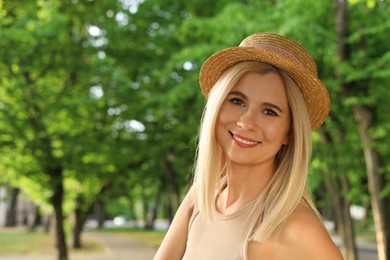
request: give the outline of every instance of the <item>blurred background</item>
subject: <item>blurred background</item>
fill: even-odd
[[[340,247],[346,259],[390,259],[390,88],[390,2],[386,0],[213,0],[113,0],[109,1],[87,0],[0,0],[0,255],[15,255],[38,254],[45,248],[58,259],[70,259],[70,252],[100,244],[92,238],[99,232],[120,232],[123,236],[131,235],[157,247],[192,179],[192,167],[196,149],[197,135],[204,99],[199,89],[198,74],[203,61],[211,54],[221,49],[238,45],[243,38],[254,32],[275,32],[289,37],[303,45],[316,61],[320,79],[326,84],[331,96],[331,112],[325,124],[313,134],[314,144],[310,175],[310,183],[315,201],[332,235]],[[372,258],[361,254],[361,242],[371,245]],[[87,250],[100,250],[98,245]],[[83,241],[83,234],[91,236]]]

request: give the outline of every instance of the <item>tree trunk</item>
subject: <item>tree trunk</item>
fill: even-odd
[[[385,205],[389,208],[390,202],[389,198],[382,198],[380,194],[384,187],[385,181],[384,176],[379,173],[379,170],[382,166],[379,153],[372,148],[373,138],[370,136],[369,129],[371,127],[373,114],[368,108],[360,105],[354,105],[353,110],[354,114],[359,126],[359,131],[360,137],[364,145],[364,153],[368,177],[368,182],[371,198],[371,202],[375,227],[378,250],[378,254],[379,260],[387,260],[390,256],[390,222],[389,224],[390,214]]]
[[[169,196],[168,201],[168,205],[167,210],[169,223],[171,223],[173,219],[174,215],[174,209],[178,209],[177,208],[179,204],[179,191],[176,178],[175,173],[173,166],[173,162],[175,158],[174,153],[170,151],[164,161],[166,172],[167,182],[167,188]]]
[[[83,205],[81,196],[78,196],[76,200],[76,208],[74,212],[75,220],[75,221],[73,229],[73,248],[77,249],[82,247],[81,238],[82,229],[85,222],[86,217],[85,219],[82,209],[82,205]]]
[[[136,227],[138,227],[137,219],[138,219],[136,212],[136,206],[134,202],[134,200],[131,195],[128,198],[129,203],[129,207],[130,215],[131,219]]]
[[[47,234],[49,234],[51,229],[51,222],[52,214],[46,213],[43,220],[44,232]]]
[[[172,197],[169,197],[167,205],[167,212],[168,220],[169,224],[172,223],[175,213],[175,212],[172,199],[170,198]]]
[[[63,173],[61,168],[57,168],[49,171],[51,174],[53,191],[52,202],[54,210],[55,218],[56,238],[56,242],[58,253],[58,260],[68,260],[68,255],[66,241],[65,233],[63,223],[63,207],[62,207],[64,191],[63,182]]]
[[[338,191],[342,190],[339,179],[338,181],[334,176],[330,176],[325,179],[325,184],[330,195],[333,208],[336,219],[337,227],[337,232],[341,239],[343,244],[342,251],[345,260],[357,260],[358,258],[355,241],[355,237],[354,233],[353,224],[349,211],[350,204]]]
[[[143,224],[142,222],[142,226],[145,230],[146,229],[147,217],[149,207],[150,203],[150,202],[145,193],[145,189],[143,187],[141,195],[142,197],[142,213],[141,217]]]
[[[344,225],[344,235],[343,240],[345,252],[345,260],[359,260],[357,251],[356,242],[355,231],[352,218],[350,212],[350,208],[351,204],[347,197],[343,195],[342,199],[343,205],[342,210],[342,214]],[[347,173],[343,173],[340,177],[341,185],[341,190],[346,191],[350,190],[349,183],[347,177]]]
[[[82,247],[81,236],[83,229],[85,223],[87,219],[95,204],[96,203],[87,204],[86,205],[82,196],[78,196],[76,202],[76,208],[74,213],[75,215],[75,221],[73,231],[73,248],[80,248]]]
[[[155,200],[153,205],[149,207],[146,219],[145,228],[145,229],[149,230],[153,230],[154,228],[155,221],[157,217],[157,212],[159,207],[161,194],[161,188],[159,188],[156,194]]]
[[[95,213],[95,217],[96,219],[98,224],[98,228],[100,229],[104,227],[105,214],[104,213],[104,203],[102,199],[98,199],[95,204],[94,213]]]
[[[98,228],[100,229],[104,227],[105,215],[105,194],[112,188],[112,184],[113,183],[110,182],[106,183],[102,186],[95,202],[91,207],[90,209],[91,211],[94,210],[94,216],[98,223]]]
[[[28,222],[28,229],[30,232],[34,232],[38,226],[42,223],[42,215],[40,207],[36,205],[34,205],[34,208],[32,213],[31,216],[30,214],[31,218]]]
[[[349,190],[349,182],[346,173],[342,170],[343,166],[335,168],[339,168],[337,176],[330,173],[324,180],[327,189],[330,195],[331,199],[332,207],[334,214],[336,218],[337,228],[337,232],[341,239],[343,244],[342,251],[345,260],[357,260],[358,258],[354,228],[352,219],[349,210],[351,205],[347,197],[341,192]],[[333,141],[328,133],[323,129],[323,128],[319,130],[321,135],[322,140],[326,143],[342,143],[344,138],[344,132],[340,130],[338,132],[338,141]],[[341,156],[335,153],[334,158],[341,158]]]
[[[12,188],[11,191],[11,201],[10,199],[8,210],[7,208],[6,221],[5,226],[9,227],[13,227],[16,226],[17,222],[17,208],[18,196],[20,192],[20,189],[18,188]]]
[[[369,227],[370,222],[370,218],[368,212],[373,209],[371,209],[371,206],[369,202],[364,203],[364,206],[363,206],[366,213],[363,220],[362,224],[362,228],[365,230],[367,230]]]

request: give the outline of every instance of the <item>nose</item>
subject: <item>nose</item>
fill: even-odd
[[[244,111],[240,117],[237,122],[237,126],[245,130],[252,131],[256,130],[257,129],[256,116],[256,111],[251,110],[253,109],[248,108],[248,109]]]

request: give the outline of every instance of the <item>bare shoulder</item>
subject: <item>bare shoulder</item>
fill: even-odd
[[[265,257],[268,259],[307,259],[326,260],[330,259],[335,260],[342,260],[343,258],[339,250],[332,240],[327,231],[322,223],[312,211],[300,205],[288,218],[286,222],[283,226],[277,238],[261,243],[255,242],[251,242],[248,247],[248,255],[249,259],[258,259]]]
[[[170,226],[168,231],[161,244],[153,260],[165,260],[182,259],[185,249],[187,239],[188,231],[188,226],[193,210],[196,196],[194,187],[191,187],[182,202]]]
[[[291,251],[300,250],[296,253],[305,257],[304,259],[335,259],[333,260],[343,259],[341,253],[332,240],[328,232],[319,218],[309,209],[303,206],[299,206],[291,215],[287,220],[287,221],[281,232],[280,236],[281,242],[285,244]]]
[[[196,200],[196,190],[194,186],[191,186],[183,200],[181,204],[181,206],[185,207],[186,209],[192,211],[194,204]]]

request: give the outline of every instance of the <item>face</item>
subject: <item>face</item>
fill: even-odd
[[[274,166],[276,156],[282,145],[287,145],[289,142],[289,134],[291,118],[287,99],[283,83],[279,75],[275,73],[271,72],[264,75],[256,72],[249,72],[242,77],[230,92],[224,101],[219,112],[216,128],[216,134],[218,142],[230,163],[234,163],[246,165],[263,165]]]

